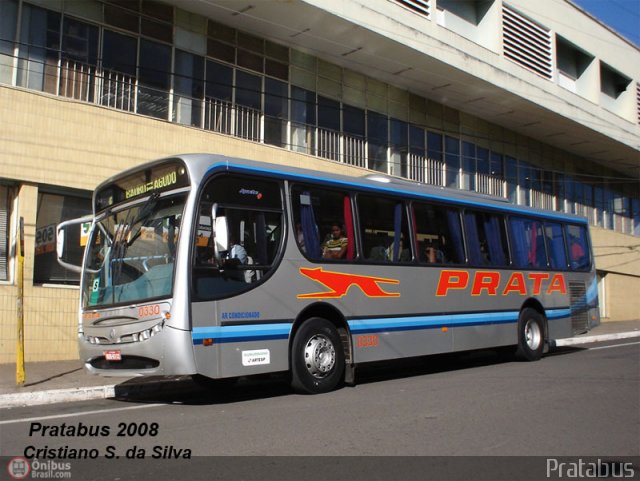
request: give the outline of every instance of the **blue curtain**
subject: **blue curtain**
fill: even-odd
[[[397,203],[395,207],[394,216],[394,235],[393,258],[393,262],[398,262],[400,257],[400,247],[401,233],[402,211],[402,203]]]
[[[567,261],[564,244],[564,240],[562,232],[562,227],[558,224],[547,224],[546,226],[550,231],[551,235],[550,244],[550,253],[551,267],[557,269],[565,269],[567,266]]]
[[[301,204],[300,209],[300,216],[306,252],[309,257],[316,259],[321,257],[320,246],[320,242],[318,230],[312,205],[310,204]],[[304,192],[303,195],[311,198],[310,192]]]
[[[504,252],[499,219],[495,216],[487,215],[484,219],[484,227],[490,261],[491,265],[503,266],[507,264]]]
[[[509,221],[513,259],[513,263],[515,267],[528,267],[528,258],[529,250],[526,241],[525,236],[530,235],[526,228],[527,221],[525,219],[517,218],[511,218]]]
[[[455,256],[454,263],[462,264],[465,261],[463,241],[461,233],[460,222],[458,211],[454,210],[447,210],[447,221],[453,249],[453,252]]]
[[[486,263],[481,251],[481,250],[476,221],[476,213],[464,212],[465,231],[466,235],[469,260],[472,265],[481,265]]]

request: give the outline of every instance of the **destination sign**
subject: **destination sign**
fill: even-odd
[[[173,171],[151,181],[137,185],[125,191],[125,198],[127,199],[149,193],[176,185],[178,180],[178,176],[176,171]]]
[[[153,194],[188,186],[189,180],[185,166],[177,160],[156,165],[125,176],[101,188],[96,194],[96,210],[100,210],[118,203]]]

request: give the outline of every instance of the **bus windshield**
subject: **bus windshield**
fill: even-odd
[[[123,303],[137,302],[171,295],[176,251],[186,196],[180,195],[160,199],[158,194],[154,194],[145,202],[112,213],[108,211],[103,217],[97,217],[89,241],[85,262],[85,273],[82,291],[83,308],[102,307]]]

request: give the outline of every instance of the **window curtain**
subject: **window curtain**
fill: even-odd
[[[301,204],[300,209],[300,216],[304,240],[306,252],[311,259],[317,259],[321,257],[320,248],[320,242],[318,230],[312,205],[311,203],[307,204]],[[308,192],[304,192],[303,195],[311,199],[311,194]]]
[[[456,256],[455,263],[464,263],[465,259],[463,241],[461,233],[460,219],[457,210],[447,210],[447,221],[453,247],[453,251]]]
[[[524,219],[512,218],[509,221],[510,232],[511,236],[511,242],[513,257],[513,263],[515,267],[527,267],[528,261],[528,253],[529,249],[527,247],[525,237],[527,233]]]
[[[485,262],[481,249],[478,233],[475,213],[465,212],[464,215],[466,238],[468,240],[467,247],[470,263],[473,265],[480,265],[485,264]]]
[[[504,252],[499,219],[495,216],[485,216],[484,221],[484,228],[487,241],[487,247],[490,258],[490,263],[493,265],[497,265],[502,266],[507,264]]]
[[[530,227],[530,236],[531,236],[528,255],[528,264],[531,266],[535,266],[537,263],[537,247],[538,249],[537,240],[537,223],[533,222]]]
[[[349,195],[345,195],[343,202],[343,211],[346,233],[348,241],[346,255],[346,260],[353,260],[355,252],[355,236],[353,224],[353,220],[351,206],[351,201]]]
[[[401,235],[402,213],[402,203],[398,202],[395,206],[394,215],[394,234],[393,257],[392,262],[398,262],[400,258],[400,247]]]
[[[567,266],[567,262],[564,243],[564,240],[561,226],[556,224],[547,225],[547,227],[551,232],[550,244],[551,254],[550,258],[552,263],[552,268],[561,269],[565,269]]]

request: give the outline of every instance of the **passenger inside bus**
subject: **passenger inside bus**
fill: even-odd
[[[445,258],[443,253],[440,248],[440,244],[438,240],[431,240],[426,242],[425,247],[425,259],[427,263],[445,263]]]
[[[343,233],[342,227],[337,223],[333,223],[331,226],[331,231],[329,239],[322,245],[322,257],[325,259],[343,259],[346,255],[348,244],[348,239]]]

